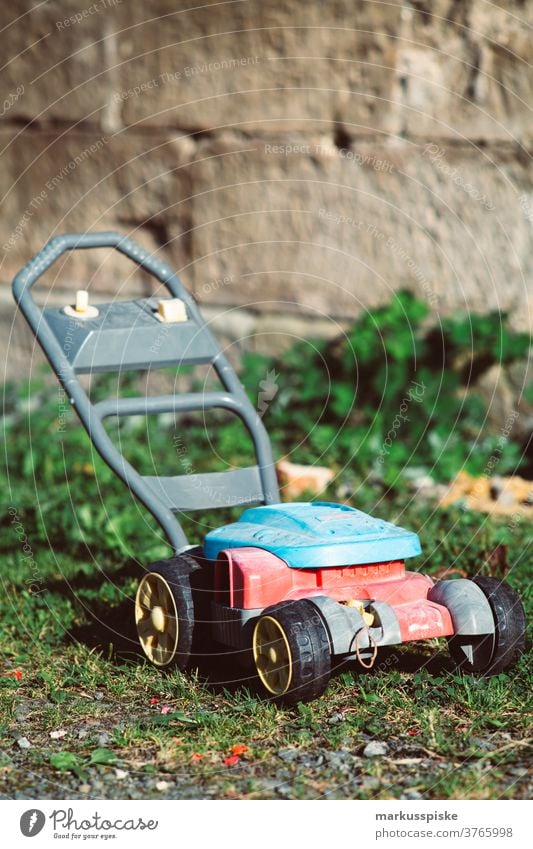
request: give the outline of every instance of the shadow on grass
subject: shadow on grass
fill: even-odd
[[[69,627],[65,634],[63,641],[83,644],[92,649],[101,651],[104,655],[118,664],[140,658],[141,652],[134,622],[134,599],[128,596],[121,589],[132,576],[134,567],[127,565],[108,573],[104,570],[97,574],[85,575],[77,575],[69,580],[64,579],[46,582],[47,595],[53,607],[53,596],[58,595],[70,600],[78,611],[83,612],[85,623]],[[106,601],[97,597],[108,580],[116,589],[118,598],[122,597],[121,601]]]

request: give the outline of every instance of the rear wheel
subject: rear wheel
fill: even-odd
[[[503,672],[513,667],[525,650],[526,628],[526,619],[524,609],[519,596],[509,584],[492,577],[479,576],[472,580],[480,588],[488,600],[494,618],[495,630],[494,635],[482,635],[478,637],[454,636],[449,639],[450,654],[460,668],[467,672],[482,674],[489,676]]]
[[[257,674],[265,693],[285,704],[294,704],[300,701],[310,701],[323,693],[327,686],[331,669],[331,655],[328,633],[318,610],[309,600],[283,602],[266,609],[255,626],[252,639],[252,651]]]
[[[135,620],[140,644],[147,658],[157,667],[167,669],[175,667],[182,669],[187,665],[190,656],[194,631],[194,607],[190,581],[190,575],[199,567],[194,559],[185,554],[151,564],[139,585],[135,602]]]

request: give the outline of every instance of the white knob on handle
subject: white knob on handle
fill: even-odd
[[[89,305],[89,294],[87,290],[77,290],[76,292],[75,305],[68,305],[63,308],[63,312],[67,315],[78,320],[81,319],[85,320],[95,318],[100,314],[97,308]]]
[[[75,306],[76,312],[86,312],[89,302],[89,294],[87,290],[78,290],[76,293],[76,304]]]

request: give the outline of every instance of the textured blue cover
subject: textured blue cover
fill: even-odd
[[[303,502],[262,506],[246,510],[238,521],[210,532],[205,538],[204,553],[210,559],[215,559],[221,550],[253,546],[272,552],[294,568],[313,568],[365,564],[406,558],[418,555],[421,551],[418,535],[345,505],[323,502]]]

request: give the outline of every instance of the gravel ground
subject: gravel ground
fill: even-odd
[[[126,715],[117,720],[117,704],[106,703],[101,692],[93,695],[99,714],[69,727],[46,732],[38,730],[36,718],[56,706],[43,699],[17,699],[13,709],[13,719],[7,731],[12,740],[0,767],[0,797],[20,799],[59,798],[86,799],[212,799],[223,798],[302,799],[390,798],[409,799],[439,798],[439,793],[433,790],[449,777],[464,787],[465,795],[476,798],[475,786],[497,770],[499,796],[528,799],[533,791],[531,761],[503,764],[493,756],[509,750],[526,750],[524,744],[504,732],[468,738],[468,754],[452,759],[443,757],[407,735],[378,739],[367,733],[340,735],[337,747],[332,748],[323,735],[329,729],[342,730],[347,723],[348,714],[340,710],[331,711],[311,736],[303,735],[301,744],[281,747],[268,746],[267,756],[255,757],[253,746],[230,767],[209,760],[166,769],[154,765],[147,774],[146,767],[152,755],[150,738],[135,754],[125,757],[112,749],[113,741],[130,722]],[[86,744],[109,753],[110,764],[86,765],[79,771],[58,772],[39,759],[39,753],[55,745],[59,751]]]

